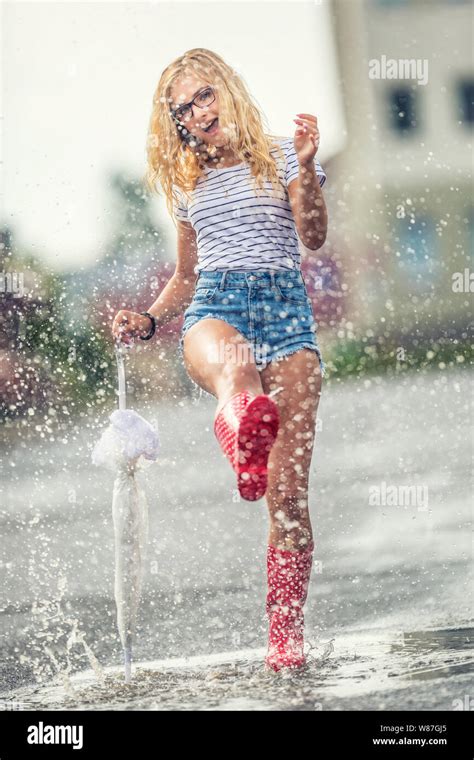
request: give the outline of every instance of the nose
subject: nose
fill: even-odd
[[[201,116],[201,119],[197,120],[198,125],[200,128],[204,128],[209,122],[209,113],[208,115],[206,110],[206,114],[208,117],[207,121],[204,121]],[[214,116],[213,118],[215,118]]]

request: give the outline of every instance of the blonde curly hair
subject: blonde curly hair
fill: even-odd
[[[222,130],[228,137],[227,145],[241,162],[248,162],[254,179],[254,189],[257,195],[259,190],[264,192],[263,181],[269,180],[275,193],[281,192],[282,184],[271,149],[276,148],[284,159],[283,151],[275,141],[278,137],[263,129],[261,115],[243,80],[234,69],[213,51],[203,48],[189,50],[169,64],[162,73],[154,94],[147,141],[147,170],[143,180],[148,190],[159,194],[156,184],[157,179],[164,191],[168,210],[176,227],[173,203],[179,202],[173,188],[179,188],[189,200],[189,193],[195,189],[198,179],[204,175],[205,157],[213,150],[209,145],[207,154],[197,151],[199,141],[183,142],[170,113],[171,89],[176,82],[187,74],[199,75],[205,83],[211,85],[219,96],[219,120]]]

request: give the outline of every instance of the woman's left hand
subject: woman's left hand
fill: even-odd
[[[294,119],[298,126],[295,133],[294,140],[295,151],[300,165],[307,165],[311,164],[316,154],[319,147],[320,135],[317,124],[317,117],[310,114],[297,114],[298,118]]]

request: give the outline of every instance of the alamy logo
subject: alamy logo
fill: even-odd
[[[12,294],[14,298],[20,298],[25,295],[24,282],[24,272],[2,272],[0,276],[0,293],[7,294]]]
[[[255,353],[252,344],[245,342],[239,339],[231,339],[231,343],[221,339],[217,344],[213,344],[207,352],[207,360],[209,364],[218,363],[220,364],[231,363],[238,365],[251,363],[255,361]],[[266,351],[265,344],[261,352],[263,361]]]
[[[452,274],[452,291],[456,293],[463,293],[474,292],[474,272],[472,272],[466,267],[463,272],[457,272]]]
[[[469,696],[471,695],[464,695],[464,699],[458,698],[452,700],[453,710],[457,711],[461,710],[472,711],[474,710],[474,699]]]
[[[42,722],[36,725],[29,725],[28,730],[27,742],[30,744],[72,744],[74,749],[83,749],[83,726],[69,725],[65,726],[61,725],[46,725]]]
[[[373,485],[369,487],[369,506],[399,506],[403,507],[412,506],[416,506],[419,511],[428,511],[428,487],[425,485],[413,486],[399,485],[401,486],[389,485],[384,481],[379,485]]]
[[[426,85],[428,82],[428,59],[389,59],[383,54],[380,60],[372,58],[369,62],[369,79],[394,79],[398,80],[403,79],[410,79],[417,80],[418,85]]]

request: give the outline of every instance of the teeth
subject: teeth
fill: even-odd
[[[216,123],[217,119],[213,119],[215,120],[203,131],[207,131],[206,132],[210,130],[213,126]]]

